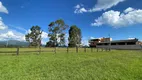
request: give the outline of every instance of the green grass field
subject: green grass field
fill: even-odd
[[[52,53],[48,52],[40,53],[42,54],[38,55],[35,53],[29,53],[23,54],[23,53],[18,56],[9,54],[4,54],[0,55],[0,80],[142,80],[142,51],[123,51],[125,50],[120,51],[114,50],[110,52],[96,52],[94,51],[93,53],[89,52],[91,50],[87,50],[89,51],[87,53],[83,52],[84,51],[78,53],[72,52],[68,53],[60,51],[57,52],[57,54]],[[12,49],[7,49],[10,51],[14,50],[11,48]],[[7,50],[5,49],[0,49],[3,50]]]

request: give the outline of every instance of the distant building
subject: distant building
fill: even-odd
[[[90,40],[90,47],[103,48],[105,48],[110,49],[108,48],[113,49],[142,49],[142,42],[135,38],[135,39],[121,40],[116,40],[112,41],[111,37],[110,39],[106,40],[108,39],[104,40],[101,41],[99,38],[98,41],[96,41],[92,40],[94,39]]]
[[[89,46],[92,47],[96,47],[97,43],[104,42],[108,42],[112,41],[112,38],[106,38],[102,37],[104,38],[93,39],[89,40]]]

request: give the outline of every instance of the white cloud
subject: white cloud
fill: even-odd
[[[89,46],[88,40],[82,40],[82,46]]]
[[[95,19],[95,22],[90,25],[94,26],[98,26],[105,25],[103,24],[109,25],[115,28],[117,28],[131,25],[138,24],[142,24],[142,9],[138,9],[128,8],[123,12],[122,13],[118,11],[111,10],[102,14],[102,16],[101,16],[97,19]]]
[[[81,11],[79,13],[87,12],[88,11],[84,8],[82,8],[78,11]]]
[[[88,11],[85,9],[83,4],[78,4],[75,6],[75,10],[74,13],[83,13]]]
[[[81,43],[82,46],[89,46],[89,41],[88,43],[89,39],[85,37],[83,37]]]
[[[65,45],[68,46],[69,42],[69,40],[68,42],[69,34],[65,34]]]
[[[74,13],[79,13],[90,12],[94,12],[99,11],[106,10],[112,7],[117,5],[121,2],[126,1],[124,0],[97,0],[97,4],[92,8],[88,9],[83,6],[84,5],[79,5],[79,3],[76,7],[75,5],[75,9]]]
[[[3,22],[2,18],[0,16],[0,30],[3,30],[8,28]]]
[[[78,4],[74,7],[78,9],[80,8],[80,4]]]
[[[126,13],[136,10],[135,9],[130,7],[125,10],[123,11]]]
[[[3,5],[1,1],[0,2],[0,12],[2,12],[8,14],[8,11],[6,7],[4,6]]]
[[[0,34],[0,39],[1,41],[6,40],[14,40],[25,41],[25,35],[21,33],[14,30],[3,30],[5,31],[1,31]]]
[[[90,37],[90,39],[96,39],[94,37]]]
[[[46,45],[47,41],[43,41],[42,39],[41,43],[42,45]]]
[[[98,0],[96,6],[95,4],[95,8],[94,6],[93,8],[89,10],[89,12],[93,12],[97,11],[106,10],[112,7],[117,5],[119,3],[125,1],[123,0]]]
[[[27,33],[31,33],[31,30],[29,29],[25,32]]]
[[[0,17],[0,30],[3,30],[8,28],[3,22],[2,17]],[[0,12],[7,13],[8,15],[8,9],[7,11],[6,6],[5,8],[0,0]]]
[[[43,31],[41,36],[43,39],[48,38],[48,33],[44,32]]]

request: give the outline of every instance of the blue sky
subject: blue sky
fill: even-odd
[[[64,20],[69,26],[73,25],[77,25],[82,31],[83,43],[87,45],[88,39],[93,38],[108,37],[109,33],[113,39],[114,40],[124,39],[133,38],[137,38],[141,40],[142,40],[142,8],[141,3],[142,5],[142,0],[0,0],[1,4],[0,7],[0,19],[1,17],[0,24],[0,40],[6,40],[8,39],[7,35],[9,34],[11,37],[11,39],[16,39],[25,41],[24,40],[24,34],[26,34],[31,26],[38,25],[44,30],[43,39],[43,43],[47,42],[48,40],[49,39],[45,36],[48,34],[48,25],[49,23],[58,19],[64,19]]]

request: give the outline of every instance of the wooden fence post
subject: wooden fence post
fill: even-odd
[[[55,50],[55,55],[56,53],[56,46],[54,52]]]
[[[103,47],[102,50],[103,52]]]
[[[93,48],[91,46],[91,52],[93,52]]]
[[[109,48],[109,51],[111,51],[111,48]]]
[[[86,54],[86,47],[84,47],[84,51]]]
[[[41,47],[39,47],[39,55],[41,52]]]
[[[16,54],[19,55],[19,47],[17,47],[17,51]]]
[[[78,53],[78,47],[76,47],[76,53]]]
[[[67,54],[69,51],[69,47],[67,47]]]

